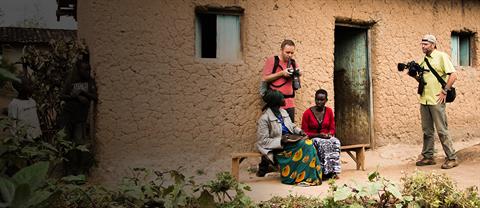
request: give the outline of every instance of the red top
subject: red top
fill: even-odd
[[[292,95],[293,93],[292,80],[293,79],[289,78],[282,77],[272,82],[270,86],[272,89],[279,90],[282,94],[287,95]],[[265,63],[263,70],[263,75],[268,75],[272,74],[272,70],[274,65],[274,56],[270,57],[269,57]],[[281,107],[285,109],[295,107],[294,98],[285,98],[285,106]],[[287,62],[284,62],[280,60],[279,63],[279,67],[277,67],[276,73],[283,70],[287,68]],[[277,86],[282,85],[283,83],[284,85],[280,87],[275,87],[271,85],[273,85]],[[298,68],[298,64],[297,63],[296,68]]]
[[[326,134],[335,135],[335,126],[334,115],[332,109],[328,107],[325,107],[325,113],[321,129],[319,132],[319,124],[312,111],[311,108],[307,109],[304,113],[302,119],[302,123],[301,127],[302,129],[310,138],[320,133]]]

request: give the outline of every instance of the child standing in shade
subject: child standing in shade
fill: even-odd
[[[14,89],[18,92],[18,96],[11,101],[8,107],[8,116],[16,121],[14,123],[14,128],[13,132],[16,133],[21,130],[25,128],[27,138],[31,139],[36,138],[41,136],[42,132],[41,130],[37,112],[37,105],[34,99],[31,98],[33,90],[32,89],[32,83],[30,79],[26,78],[21,78],[21,82],[13,82]]]

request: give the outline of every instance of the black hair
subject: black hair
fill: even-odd
[[[316,91],[315,94],[315,98],[316,98],[318,94],[324,94],[326,99],[328,100],[328,92],[327,91],[323,89],[320,89]]]
[[[264,108],[262,109],[264,110],[267,108],[272,108],[277,109],[284,104],[284,96],[280,91],[276,90],[270,90],[263,96],[263,100],[264,100],[266,104]]]
[[[12,82],[12,86],[18,93],[20,97],[22,97],[27,98],[31,96],[32,92],[32,87],[33,83],[32,80],[25,76],[21,76],[19,77],[20,81],[14,81]]]

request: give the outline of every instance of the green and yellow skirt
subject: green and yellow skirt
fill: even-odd
[[[294,143],[289,143],[285,145],[283,151],[279,153],[275,154],[275,159],[280,166],[281,170],[281,179],[282,183],[287,184],[296,184],[309,185],[311,186],[316,185],[320,185],[322,182],[322,172],[317,153],[316,149],[313,145],[312,140],[308,139],[306,140],[301,140]]]

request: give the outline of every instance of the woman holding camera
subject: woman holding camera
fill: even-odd
[[[304,112],[302,119],[302,130],[307,134],[309,138],[312,138],[314,144],[317,149],[320,162],[324,174],[326,178],[334,178],[338,179],[338,175],[341,171],[340,160],[340,141],[334,137],[335,133],[335,124],[333,110],[325,105],[328,100],[328,92],[322,89],[318,89],[315,94],[315,104],[317,105],[311,107]]]
[[[263,171],[266,172],[266,167],[268,168],[269,163],[275,163],[279,165],[281,169],[281,177],[282,183],[288,184],[317,185],[321,184],[321,168],[317,154],[314,146],[312,140],[308,139],[303,131],[292,123],[286,110],[281,108],[285,101],[282,93],[276,90],[266,92],[264,99],[267,105],[263,108],[266,109],[258,121],[257,134],[257,147],[263,155],[262,160],[259,166],[259,172]]]

